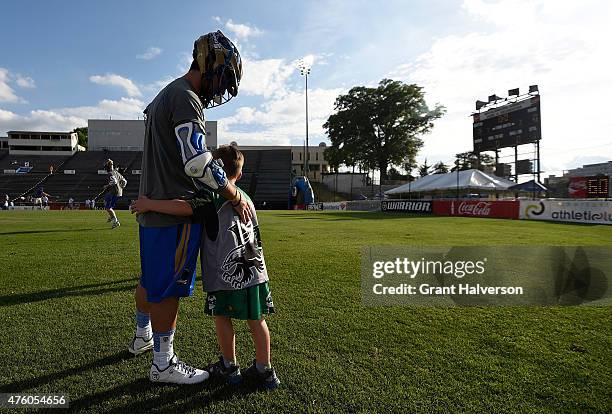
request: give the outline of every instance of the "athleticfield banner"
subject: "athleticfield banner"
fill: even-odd
[[[598,224],[605,224],[612,225],[612,201],[584,200],[569,201],[567,200],[560,201],[554,200],[520,200],[520,219],[538,220]]]
[[[518,219],[519,202],[514,200],[491,201],[471,200],[434,200],[433,205],[433,211],[435,215],[456,216],[483,217],[495,218]]]
[[[432,201],[412,200],[383,200],[381,203],[381,211],[394,212],[419,213],[428,214],[432,214],[433,210]]]

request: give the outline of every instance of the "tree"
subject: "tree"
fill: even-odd
[[[88,145],[88,128],[86,127],[77,127],[79,128],[75,128],[72,132],[76,132],[78,137],[78,145],[80,145],[87,149]]]
[[[361,86],[352,88],[347,94],[338,96],[335,102],[335,111],[323,126],[331,140],[333,147],[338,149],[340,158],[345,165],[360,165],[366,168],[377,168],[381,173],[381,180],[388,179],[388,166],[396,165],[412,163],[423,144],[420,136],[430,131],[433,127],[433,121],[443,115],[444,107],[437,105],[430,110],[425,102],[423,89],[418,86],[384,78],[375,89]]]
[[[424,177],[428,175],[429,175],[431,166],[430,167],[427,163],[427,159],[426,158],[424,162],[419,168],[419,173],[420,177]]]
[[[400,173],[395,167],[391,167],[389,170],[388,175],[389,179],[392,180],[404,180],[408,177],[407,176]]]
[[[441,161],[437,163],[432,167],[433,169],[433,174],[445,174],[449,172],[449,167]]]
[[[488,154],[480,153],[480,162],[478,162],[478,158],[477,154],[472,151],[465,152],[456,154],[455,165],[459,165],[459,169],[462,170],[474,169],[477,168],[481,170],[486,166],[490,165],[494,165],[494,158]],[[456,167],[452,169],[456,171]]]

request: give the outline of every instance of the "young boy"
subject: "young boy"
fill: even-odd
[[[149,211],[175,215],[195,215],[203,221],[205,228],[201,243],[202,274],[204,289],[207,293],[205,312],[215,318],[216,333],[221,353],[219,361],[207,367],[210,374],[224,379],[233,384],[242,382],[242,375],[235,354],[235,336],[232,319],[247,320],[255,347],[256,357],[252,365],[243,373],[266,388],[273,389],[280,385],[280,381],[270,363],[270,337],[264,314],[274,313],[273,303],[268,284],[268,277],[263,255],[258,224],[254,206],[247,194],[240,190],[240,195],[247,200],[252,214],[251,222],[244,224],[235,214],[231,203],[215,193],[204,190],[192,200],[151,200],[147,198],[140,198],[131,205],[132,212],[139,214]],[[244,155],[234,146],[222,146],[213,152],[213,157],[221,161],[229,181],[233,184],[241,178]]]

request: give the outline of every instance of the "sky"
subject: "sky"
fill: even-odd
[[[11,130],[68,130],[87,125],[87,119],[139,119],[144,108],[169,81],[184,74],[189,67],[194,39],[219,28],[236,43],[243,58],[244,74],[237,97],[226,104],[206,111],[206,119],[218,121],[219,144],[235,141],[240,145],[303,145],[305,134],[305,81],[296,66],[301,58],[312,66],[308,82],[310,145],[329,140],[321,126],[333,111],[335,98],[355,86],[374,86],[385,77],[423,86],[428,104],[443,104],[448,112],[423,139],[425,143],[417,161],[453,163],[455,153],[472,150],[472,119],[475,100],[494,94],[505,98],[508,89],[518,87],[525,93],[529,85],[538,84],[541,95],[542,127],[541,153],[544,176],[590,163],[612,160],[612,119],[606,98],[612,94],[612,23],[612,2],[608,0],[412,0],[364,1],[360,0],[264,1],[63,1],[24,0],[4,3],[0,34],[0,136]],[[522,159],[534,157],[531,145],[519,150]],[[511,161],[508,149],[500,161]]]

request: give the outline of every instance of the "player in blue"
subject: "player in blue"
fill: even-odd
[[[108,174],[108,183],[102,188],[106,193],[104,200],[104,207],[108,215],[108,222],[112,222],[112,229],[119,227],[120,223],[114,210],[117,202],[122,196],[123,190],[127,184],[127,180],[114,168],[114,162],[109,158],[105,163],[105,168]]]

